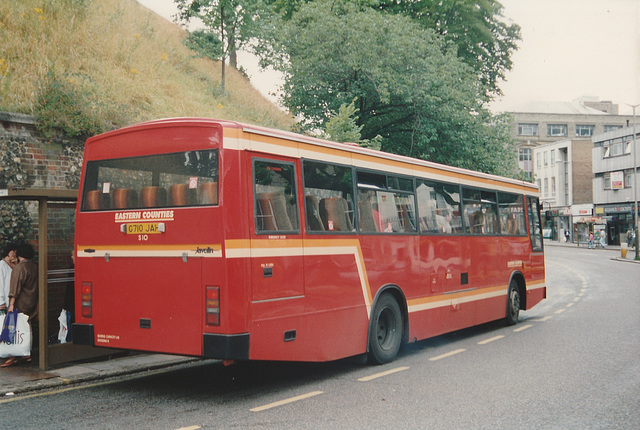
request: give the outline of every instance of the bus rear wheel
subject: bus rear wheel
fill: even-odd
[[[506,318],[506,325],[511,326],[517,324],[519,316],[520,304],[520,294],[517,282],[512,279],[509,284],[507,305]]]
[[[378,364],[384,364],[393,361],[396,357],[400,348],[402,340],[403,326],[401,310],[395,298],[389,294],[384,294],[379,298],[371,315],[371,320],[369,338],[369,358],[371,362]]]

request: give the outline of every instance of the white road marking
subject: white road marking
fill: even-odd
[[[515,332],[520,332],[525,330],[533,326],[530,324],[517,328],[512,331]]]
[[[429,361],[436,361],[442,359],[447,358],[452,356],[466,351],[466,349],[459,349],[435,357],[429,358]]]
[[[362,382],[366,382],[382,377],[402,371],[407,370],[410,368],[408,367],[399,367],[397,368],[378,373],[365,377],[359,378],[358,381]]]
[[[500,336],[496,336],[477,343],[479,345],[484,345],[497,340],[501,339],[505,337],[504,335],[498,335]]]
[[[275,402],[269,404],[254,408],[250,409],[250,411],[255,412],[259,412],[273,408],[285,405],[291,403],[309,398],[315,396],[325,393],[322,391],[315,391],[309,393],[294,397]]]

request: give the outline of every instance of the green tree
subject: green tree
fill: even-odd
[[[303,126],[310,129],[324,129],[332,114],[356,99],[355,106],[359,114],[355,119],[363,140],[381,139],[382,150],[494,173],[505,173],[503,169],[513,152],[507,152],[501,131],[494,131],[492,127],[506,127],[484,108],[483,87],[472,68],[458,58],[455,48],[432,30],[423,28],[413,20],[400,14],[383,14],[376,10],[347,1],[319,0],[302,5],[273,35],[272,51],[262,59],[284,74],[285,80],[281,94],[284,105],[295,115],[303,118]]]
[[[200,57],[208,58],[214,61],[217,61],[221,59],[223,55],[222,44],[218,37],[209,31],[200,29],[190,32],[184,42],[185,45],[196,53]]]
[[[254,24],[254,20],[261,4],[261,0],[174,0],[177,5],[179,11],[177,18],[185,23],[195,18],[200,19],[208,30],[221,41],[221,90],[225,92],[226,66],[226,61],[228,57],[230,66],[237,69],[237,51],[247,44],[255,34],[256,27]]]
[[[355,106],[356,98],[348,105],[343,104],[339,107],[338,112],[332,112],[331,118],[327,121],[324,133],[324,138],[338,142],[345,142],[360,143],[361,139],[361,130],[363,126],[356,123],[357,119],[357,109]]]
[[[432,29],[449,41],[456,45],[458,56],[475,70],[483,84],[486,96],[490,98],[502,94],[498,84],[505,78],[505,73],[512,68],[511,56],[517,49],[517,42],[521,40],[520,27],[516,24],[507,22],[502,12],[504,8],[498,0],[415,0],[409,1],[387,0],[379,0],[379,8],[384,11],[402,14],[413,19],[425,28]]]
[[[433,30],[457,47],[457,55],[467,64],[472,67],[483,84],[483,95],[489,99],[502,94],[499,85],[513,65],[511,56],[517,49],[517,42],[521,40],[520,27],[516,24],[507,22],[503,14],[503,5],[497,0],[417,0],[404,1],[400,0],[339,0],[340,3],[350,3],[363,7],[368,7],[386,13],[402,15],[412,19],[422,27]],[[286,20],[290,19],[296,11],[312,0],[265,0]]]

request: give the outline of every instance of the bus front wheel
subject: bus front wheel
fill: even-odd
[[[506,320],[506,325],[511,326],[517,324],[519,316],[520,304],[520,294],[517,282],[512,279],[509,284],[507,305]]]
[[[400,308],[397,302],[393,296],[389,294],[384,294],[379,298],[371,315],[371,321],[369,339],[369,357],[372,362],[378,364],[384,364],[393,361],[397,355],[401,345],[403,329],[402,324],[402,316]]]

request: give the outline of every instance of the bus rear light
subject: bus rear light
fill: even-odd
[[[207,325],[211,325],[220,326],[220,300],[219,287],[207,286],[206,289],[206,321]]]
[[[81,286],[81,297],[82,317],[92,318],[92,283],[83,282]]]

